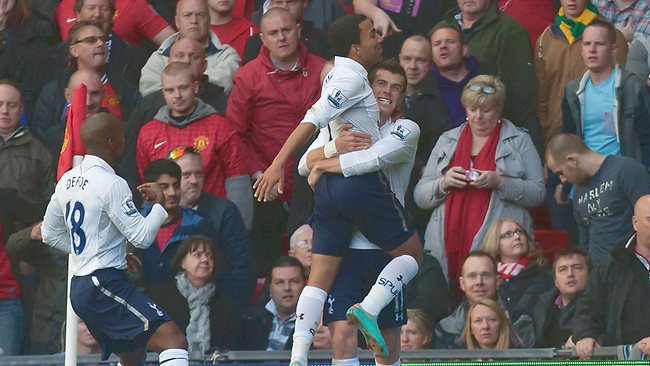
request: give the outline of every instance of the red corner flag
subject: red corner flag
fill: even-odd
[[[57,171],[57,182],[64,173],[76,165],[75,160],[79,161],[86,152],[80,137],[80,129],[82,124],[86,117],[86,87],[82,82],[74,91],[72,101],[69,107],[63,143],[61,149]]]

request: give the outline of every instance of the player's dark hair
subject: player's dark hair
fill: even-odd
[[[304,280],[308,279],[304,268],[301,262],[297,258],[289,256],[283,256],[278,259],[274,264],[269,272],[268,276],[269,280],[272,280],[272,272],[274,268],[278,268],[295,267],[300,269],[302,279]]]
[[[562,258],[576,255],[584,258],[586,266],[587,266],[588,272],[591,272],[593,265],[590,255],[586,251],[579,247],[572,245],[563,248],[557,251],[554,256],[552,266],[553,273],[555,276],[555,270],[557,261]]]
[[[403,87],[405,91],[407,84],[407,79],[405,71],[402,67],[396,60],[390,59],[391,60],[384,61],[374,65],[370,70],[368,78],[371,83],[374,82],[376,75],[378,70],[385,70],[391,73],[396,74],[402,76],[404,82]]]
[[[334,56],[348,57],[352,45],[356,44],[360,44],[360,34],[361,30],[359,24],[366,19],[364,16],[357,14],[349,14],[335,20],[329,27],[328,36],[328,41],[332,52]]]
[[[159,159],[153,161],[146,166],[143,173],[145,183],[146,182],[154,182],[158,180],[161,176],[165,174],[180,180],[181,178],[181,170],[179,165],[172,160],[164,159]]]
[[[209,249],[211,253],[211,257],[213,261],[213,278],[218,271],[218,258],[220,258],[219,253],[217,248],[207,236],[201,235],[191,235],[183,240],[180,244],[170,266],[172,275],[176,275],[178,272],[183,271],[182,264],[183,259],[188,255],[204,247]]]
[[[74,10],[76,14],[80,13],[83,6],[86,0],[76,0],[75,3]],[[109,9],[113,12],[111,13],[115,13],[116,7],[115,9],[115,4],[114,0],[108,0]]]

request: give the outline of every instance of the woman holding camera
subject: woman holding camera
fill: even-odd
[[[510,217],[522,223],[527,230],[532,232],[532,220],[526,209],[543,203],[545,192],[542,165],[528,133],[501,116],[506,94],[504,84],[494,76],[480,75],[470,80],[463,90],[461,101],[466,109],[467,122],[443,134],[437,142],[429,158],[422,177],[414,189],[415,204],[424,209],[433,209],[425,234],[425,247],[439,260],[452,288],[456,284],[465,256],[472,250],[478,249],[491,222],[501,217]]]

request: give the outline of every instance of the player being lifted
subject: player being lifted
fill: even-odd
[[[296,312],[297,316],[293,342],[291,365],[305,366],[309,348],[321,318],[324,302],[341,264],[342,259],[356,227],[368,239],[382,248],[393,258],[382,271],[365,299],[348,310],[348,319],[362,331],[367,343],[378,357],[387,359],[388,351],[377,324],[377,315],[416,274],[422,258],[422,244],[409,215],[390,190],[389,185],[381,172],[345,177],[341,174],[313,170],[308,180],[314,189],[315,210],[310,223],[314,231],[312,265],[308,285],[302,290]],[[265,201],[275,184],[282,191],[282,173],[286,163],[317,129],[329,127],[333,139],[338,136],[338,129],[345,124],[352,124],[354,130],[370,134],[373,143],[381,139],[378,123],[379,110],[367,77],[367,70],[374,64],[382,60],[382,36],[376,32],[370,20],[358,15],[347,15],[334,22],[329,29],[329,45],[336,56],[333,68],[324,79],[321,97],[306,114],[302,122],[289,137],[269,168],[254,186],[256,198]],[[325,157],[337,156],[335,143],[331,141],[324,148]]]
[[[59,181],[47,209],[41,231],[44,243],[75,255],[77,263],[71,283],[70,300],[75,313],[82,319],[101,346],[104,360],[112,353],[120,355],[120,365],[141,365],[146,347],[159,353],[159,361],[166,366],[188,366],[187,342],[184,335],[167,313],[146,296],[128,283],[125,277],[127,240],[137,248],[147,248],[153,241],[160,226],[168,216],[162,205],[164,196],[159,186],[154,183],[143,184],[137,188],[147,199],[156,203],[146,218],[140,215],[133,203],[130,189],[125,181],[114,173],[113,168],[122,155],[124,146],[124,131],[122,121],[107,113],[98,113],[86,119],[82,125],[80,134],[87,151],[82,163],[64,174]]]

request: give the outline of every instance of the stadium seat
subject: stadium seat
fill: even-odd
[[[568,232],[564,230],[535,230],[534,233],[539,252],[551,263],[556,252],[561,249],[570,245]]]
[[[261,294],[262,290],[263,290],[266,279],[266,277],[259,277],[261,278],[257,278],[257,281],[255,290],[253,294],[251,303],[255,304]]]

